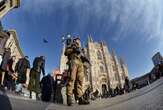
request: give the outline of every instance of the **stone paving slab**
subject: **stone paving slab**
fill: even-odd
[[[119,105],[126,102],[130,102],[130,101],[135,99],[136,98],[141,97],[149,93],[159,87],[162,87],[163,88],[162,86],[163,86],[163,78],[159,79],[159,80],[155,82],[150,85],[138,90],[131,92],[131,93],[119,96],[113,98],[103,99],[91,102],[91,104],[90,105],[80,106],[79,107],[76,103],[75,105],[71,107],[67,107],[66,105],[57,105],[53,104],[49,105],[47,109],[45,110],[100,110],[102,109],[111,107]],[[162,90],[160,90],[163,94],[163,89]],[[151,95],[151,97],[154,97],[154,95]],[[134,107],[135,106],[130,107],[133,109]],[[131,109],[126,109],[129,110]],[[159,109],[162,110],[163,110],[163,109]]]
[[[157,81],[153,83],[150,85],[138,90],[131,92],[131,93],[106,99],[99,99],[95,101],[92,101],[90,105],[81,105],[75,104],[71,107],[65,106],[67,105],[62,105],[50,103],[46,103],[38,101],[35,101],[30,99],[17,96],[11,94],[7,94],[7,97],[9,97],[13,110],[163,110],[163,78],[162,78]]]

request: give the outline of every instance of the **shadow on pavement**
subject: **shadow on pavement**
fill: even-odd
[[[1,86],[0,89],[0,110],[12,110],[12,107],[10,101],[8,97],[5,93],[5,91]]]

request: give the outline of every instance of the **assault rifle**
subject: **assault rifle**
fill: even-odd
[[[85,63],[85,62],[91,65],[91,64],[88,58],[86,57],[84,49],[82,48],[80,52],[80,57],[83,63]]]

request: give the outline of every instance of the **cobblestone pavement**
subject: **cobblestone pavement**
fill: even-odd
[[[7,105],[10,105],[12,108],[12,110],[163,110],[163,78],[161,78],[161,79],[148,86],[143,88],[139,90],[137,90],[128,94],[123,95],[112,98],[104,99],[99,99],[95,101],[91,102],[91,104],[90,105],[82,106],[77,105],[79,104],[73,104],[75,105],[71,107],[67,107],[66,105],[60,105],[49,103],[45,103],[28,99],[21,98],[17,96],[9,95],[6,97],[4,95],[0,95],[0,102],[2,102],[8,103]],[[4,96],[6,100],[6,98],[10,101],[6,102],[1,100],[4,100]],[[0,107],[1,107],[1,103],[0,103]],[[0,109],[0,110],[4,110],[2,109]],[[5,104],[3,104],[4,105],[5,107]],[[6,110],[8,109],[3,109]]]

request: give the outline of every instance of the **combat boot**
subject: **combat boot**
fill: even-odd
[[[68,106],[72,106],[72,97],[68,95],[67,96],[67,104]]]
[[[86,100],[82,97],[80,97],[79,100],[78,104],[81,105],[87,105],[91,103],[87,100]]]

